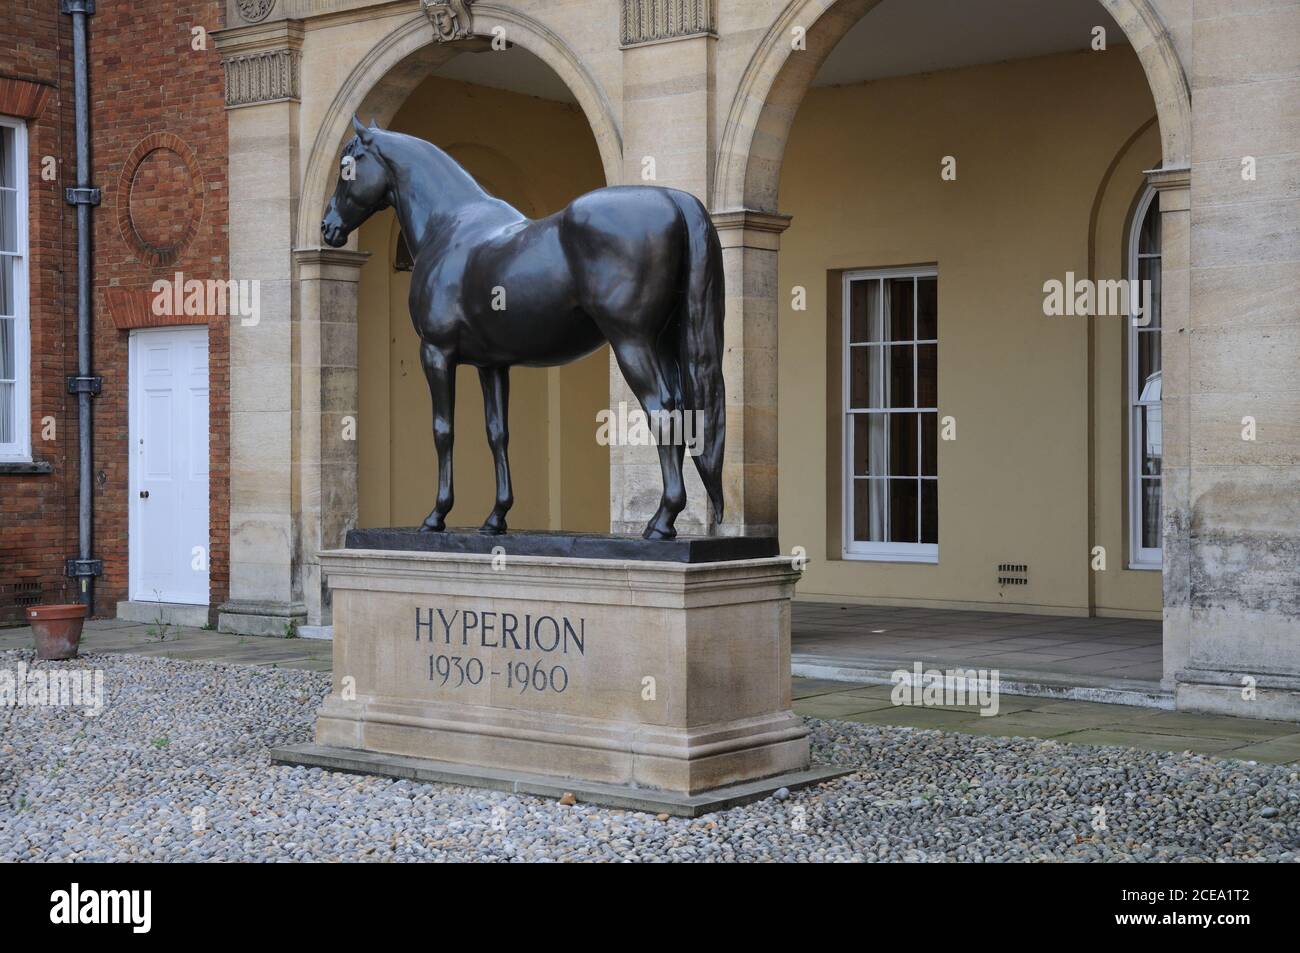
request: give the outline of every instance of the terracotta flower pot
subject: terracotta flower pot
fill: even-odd
[[[60,660],[73,658],[77,655],[84,621],[88,607],[83,604],[37,605],[26,610],[27,618],[33,629],[37,658],[45,660]]]

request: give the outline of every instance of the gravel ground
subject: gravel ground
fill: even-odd
[[[316,673],[106,654],[43,667],[98,667],[104,671],[106,707],[96,718],[62,708],[0,708],[0,861],[27,860],[718,860],[989,861],[1012,860],[1300,860],[1300,777],[1293,768],[1110,748],[811,720],[817,758],[862,768],[835,782],[694,820],[670,819],[480,790],[338,774],[269,764],[268,747],[310,739],[314,713],[329,679]],[[31,653],[0,652],[0,671],[31,663]]]

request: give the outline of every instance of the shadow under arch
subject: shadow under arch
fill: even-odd
[[[727,114],[715,165],[713,210],[777,212],[777,188],[786,145],[795,115],[823,62],[847,32],[883,0],[790,0],[768,31],[748,63]],[[1164,168],[1185,168],[1190,160],[1191,129],[1190,93],[1186,77],[1167,30],[1149,0],[1098,0],[1126,35],[1140,61],[1158,113]],[[792,39],[797,29],[803,29],[804,49],[796,56]]]
[[[312,145],[299,196],[295,248],[319,246],[319,220],[334,185],[338,159],[352,132],[351,122],[354,115],[386,125],[414,89],[437,68],[466,51],[456,43],[436,43],[426,16],[420,11],[385,35],[351,71],[323,116]],[[501,27],[510,42],[531,53],[552,69],[576,98],[594,136],[608,186],[621,182],[622,154],[621,133],[605,93],[576,55],[554,31],[528,15],[501,4],[481,2],[474,5],[474,34],[490,36],[494,28]]]

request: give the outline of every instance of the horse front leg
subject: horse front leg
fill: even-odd
[[[506,532],[506,515],[513,503],[511,480],[508,458],[508,439],[509,367],[479,368],[479,373],[483,396],[487,437],[494,461],[496,488],[495,505],[479,531],[485,534],[501,534]]]
[[[438,460],[438,489],[435,507],[422,524],[421,531],[442,532],[445,528],[445,518],[452,508],[454,500],[452,473],[454,430],[455,375],[456,364],[440,349],[425,343],[421,347],[421,359],[431,395],[433,436]]]

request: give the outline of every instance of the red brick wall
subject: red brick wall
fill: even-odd
[[[69,19],[58,14],[58,4],[40,0],[4,0],[5,12],[0,18],[0,78],[7,90],[0,111],[27,118],[29,214],[29,273],[32,376],[30,422],[33,459],[52,467],[51,473],[26,474],[0,471],[0,622],[20,620],[26,603],[68,601],[72,592],[63,570],[65,557],[76,553],[76,404],[66,393],[65,376],[75,372],[75,324],[67,319],[75,313],[75,216],[62,200],[63,177],[74,170]],[[53,156],[58,164],[59,180],[45,182],[40,176],[43,156]],[[29,115],[36,105],[27,95],[35,82],[48,89],[38,117]],[[45,418],[54,418],[53,440],[42,439]]]
[[[183,271],[185,279],[227,279],[227,144],[220,59],[209,35],[205,50],[192,49],[193,27],[220,30],[224,13],[222,0],[146,0],[138,3],[101,3],[89,21],[94,183],[103,190],[102,203],[94,213],[95,303],[93,370],[104,378],[103,394],[95,400],[95,553],[106,561],[104,576],[98,581],[95,614],[112,615],[128,584],[128,329],[141,323],[122,319],[121,302],[138,302],[157,278]],[[44,583],[43,601],[70,593],[62,576],[63,559],[75,552],[77,527],[76,402],[64,394],[64,378],[75,369],[75,216],[62,202],[61,188],[74,182],[70,18],[59,15],[56,0],[4,0],[17,6],[17,16],[0,20],[0,72],[57,84],[56,95],[31,133],[33,237],[33,418],[34,456],[53,465],[52,475],[0,475],[0,622],[6,611],[5,587],[24,579]],[[228,594],[228,318],[209,317],[210,428],[210,603],[214,610]],[[40,184],[39,155],[61,155],[61,182]],[[40,441],[40,418],[48,413],[58,418],[58,441]]]

